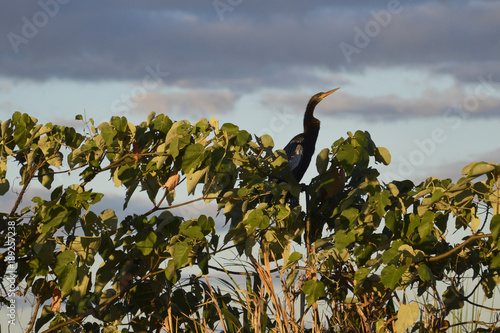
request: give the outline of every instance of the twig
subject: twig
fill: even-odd
[[[29,174],[27,179],[23,181],[25,182],[17,199],[13,207],[9,216],[12,217],[14,216],[22,200],[22,198],[28,187],[31,181],[34,177],[35,172],[41,168],[46,162],[46,160],[44,160],[41,162],[32,169],[28,171]]]
[[[35,323],[38,311],[41,304],[42,303],[41,299],[42,298],[38,296],[37,298],[37,302],[35,307],[34,312],[31,319],[29,323],[29,327],[27,328],[26,332],[31,332]]]

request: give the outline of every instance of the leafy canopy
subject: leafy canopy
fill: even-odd
[[[15,266],[15,284],[23,295],[34,295],[36,302],[28,330],[125,332],[158,329],[189,332],[210,331],[249,332],[274,330],[300,332],[309,327],[320,329],[403,332],[410,328],[435,330],[447,326],[450,311],[473,303],[475,287],[469,295],[464,289],[464,278],[469,275],[490,299],[498,289],[500,260],[500,164],[473,162],[463,169],[463,177],[454,183],[449,179],[429,178],[418,186],[407,180],[382,184],[374,164],[390,164],[391,157],[387,149],[375,145],[368,132],[356,131],[319,152],[316,162],[317,174],[308,185],[301,205],[294,204],[289,196],[304,196],[290,172],[285,152],[275,149],[271,136],[255,137],[231,123],[220,126],[215,118],[195,122],[173,121],[165,115],[152,113],[138,126],[119,116],[98,125],[77,116],[88,127],[81,134],[72,127],[40,123],[33,117],[18,112],[0,124],[0,192],[11,206],[1,213],[0,270],[4,288]],[[107,196],[94,190],[108,177],[123,195],[124,210],[143,191],[150,205],[121,219],[116,207],[95,211],[95,204],[106,204]],[[203,214],[191,219],[173,214],[172,209],[198,201],[214,205],[226,224],[222,227],[215,217]],[[397,295],[415,287],[419,298],[432,295],[433,302],[403,300]],[[238,254],[242,269],[230,271],[223,263]],[[48,191],[47,197],[33,196],[36,181]],[[467,235],[453,245],[448,238],[460,229]],[[306,302],[298,313],[294,304],[304,292]],[[20,174],[13,181],[6,175],[9,168]],[[13,302],[6,293],[0,299],[6,307]],[[242,273],[246,288],[234,279]],[[226,277],[218,281],[213,278],[221,274]],[[282,290],[275,290],[275,283],[281,284]],[[307,316],[313,321],[304,325]]]

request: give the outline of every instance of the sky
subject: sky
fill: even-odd
[[[0,14],[0,120],[6,120],[16,111],[30,114],[41,121],[74,126],[82,125],[74,119],[77,114],[83,114],[99,123],[115,116],[125,116],[132,123],[142,123],[150,112],[164,113],[174,120],[196,121],[200,118],[218,117],[220,124],[230,122],[256,135],[271,134],[277,148],[283,148],[291,138],[302,131],[303,112],[308,99],[317,92],[342,88],[320,103],[316,110],[321,126],[316,152],[328,147],[339,138],[357,130],[368,131],[376,144],[388,148],[393,160],[390,166],[377,165],[383,180],[410,179],[417,183],[431,176],[457,180],[463,167],[474,161],[500,162],[500,141],[497,134],[500,127],[500,1],[348,1],[337,2],[315,1],[308,2],[229,0],[168,2],[158,1],[103,1],[40,0],[1,2]],[[312,164],[304,179],[307,183],[317,172]]]
[[[500,162],[500,1],[489,0],[453,1],[374,0],[370,1],[274,1],[226,0],[157,1],[39,0],[35,1],[1,1],[0,6],[0,120],[4,121],[17,111],[35,116],[40,122],[82,127],[75,117],[79,113],[100,123],[114,116],[124,116],[136,125],[145,120],[149,112],[166,113],[171,119],[195,122],[200,118],[216,117],[220,124],[230,122],[256,135],[270,134],[274,139],[276,148],[282,148],[294,136],[302,131],[303,112],[309,98],[318,92],[341,88],[318,105],[315,116],[322,121],[316,152],[328,147],[339,138],[358,130],[368,131],[376,144],[388,148],[393,158],[390,166],[376,165],[384,181],[410,179],[417,183],[431,176],[458,180],[463,167],[474,161]],[[181,215],[206,213],[207,206],[198,203],[178,212]],[[121,206],[123,198],[116,194],[102,208]],[[313,164],[302,180],[307,182],[317,173]],[[6,205],[5,199],[15,200],[15,194],[8,194],[0,204]],[[137,209],[141,202],[133,201],[130,205]]]

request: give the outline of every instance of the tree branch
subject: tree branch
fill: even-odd
[[[483,238],[488,238],[492,237],[492,236],[491,232],[490,234],[474,235],[470,237],[462,243],[449,251],[439,255],[433,257],[427,258],[423,261],[429,262],[433,262],[441,260],[457,252],[458,252],[467,245],[472,242]]]

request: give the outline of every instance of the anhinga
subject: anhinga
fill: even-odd
[[[290,168],[297,182],[300,182],[310,163],[315,150],[315,145],[318,137],[320,126],[320,121],[313,115],[316,105],[327,96],[338,90],[338,88],[332,90],[315,94],[308,102],[304,116],[304,132],[295,136],[285,147],[284,149],[287,154]]]
[[[308,102],[304,116],[304,132],[295,136],[284,148],[287,155],[290,169],[298,183],[302,179],[311,161],[314,151],[320,128],[320,121],[313,116],[316,105],[326,97],[339,89],[337,88],[332,90],[315,94]],[[311,212],[308,212],[308,216],[306,223],[305,241],[308,252],[314,251],[314,247],[313,243],[321,234],[323,228],[323,224],[317,225],[317,221],[310,216]]]

